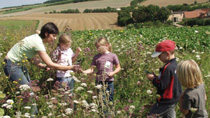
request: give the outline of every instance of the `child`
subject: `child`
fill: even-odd
[[[90,68],[84,71],[82,70],[80,70],[84,73],[89,74],[94,72],[94,69],[95,65],[97,69],[96,78],[96,85],[101,84],[99,85],[103,85],[103,83],[108,84],[108,86],[106,90],[108,90],[110,95],[109,96],[109,101],[113,102],[114,86],[114,78],[113,76],[120,71],[121,68],[120,65],[117,55],[111,52],[111,45],[106,38],[102,37],[100,38],[99,38],[95,44],[96,47],[99,54],[96,54],[93,59],[91,64],[91,68]],[[113,66],[115,66],[114,72],[113,70]]]
[[[186,118],[208,118],[208,116],[207,112],[205,108],[205,101],[207,98],[205,92],[204,81],[203,83],[201,71],[199,67],[195,61],[193,60],[187,60],[179,63],[177,67],[177,74],[182,85],[182,86],[186,87],[185,91],[181,94],[179,104],[180,102],[180,109],[183,114],[184,114]]]
[[[69,35],[66,35],[64,34],[60,36],[59,41],[58,47],[54,50],[52,56],[52,60],[53,60],[57,63],[61,65],[65,65],[68,66],[72,65],[72,62],[76,61],[76,60],[78,56],[81,51],[82,50],[78,47],[75,54],[74,53],[70,47],[72,43],[72,41]],[[67,84],[71,91],[72,89],[73,91],[74,85],[74,79],[72,78],[70,73],[74,71],[70,70],[65,71],[59,70],[57,70],[56,75],[56,80],[60,82],[62,86],[64,86],[65,90],[67,88]]]
[[[158,77],[153,74],[147,74],[148,79],[152,81],[153,85],[157,88],[157,94],[161,95],[160,96],[160,97],[157,101],[153,106],[148,115],[151,116],[155,115],[157,116],[174,118],[176,117],[175,108],[177,103],[179,99],[179,97],[182,91],[180,82],[179,81],[175,71],[176,69],[177,64],[175,56],[175,42],[174,42],[170,40],[165,40],[161,42],[156,46],[156,51],[150,56],[154,57],[158,57],[165,65],[161,68],[160,69],[160,73]]]

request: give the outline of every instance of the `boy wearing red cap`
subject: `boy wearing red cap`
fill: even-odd
[[[148,115],[151,116],[160,116],[164,118],[176,118],[175,108],[177,103],[179,99],[179,97],[182,91],[181,85],[176,74],[176,70],[177,64],[174,52],[175,52],[175,42],[174,42],[170,40],[164,40],[157,45],[156,48],[155,52],[150,56],[154,57],[158,57],[165,65],[161,68],[160,67],[160,72],[159,76],[155,76],[154,74],[147,74],[148,79],[152,81],[153,85],[157,88],[157,94],[161,95],[160,96],[156,103],[153,106]]]

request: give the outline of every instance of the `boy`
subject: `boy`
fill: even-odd
[[[156,51],[150,56],[153,57],[158,57],[165,65],[161,68],[160,69],[160,73],[158,77],[153,74],[147,74],[148,79],[152,81],[153,85],[157,88],[157,94],[161,95],[160,96],[156,103],[153,106],[148,115],[151,116],[160,116],[164,118],[174,118],[176,117],[175,108],[180,96],[181,92],[182,92],[181,85],[176,74],[176,68],[177,64],[174,52],[175,52],[175,42],[174,42],[170,40],[165,40],[161,42],[156,46]]]

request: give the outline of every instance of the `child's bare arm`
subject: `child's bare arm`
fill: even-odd
[[[72,58],[72,62],[75,62],[77,60],[77,56],[78,57],[80,52],[82,51],[80,47],[78,47],[75,54]]]
[[[186,110],[182,108],[182,105],[184,92],[180,95],[179,106],[179,107],[181,111],[184,115],[188,114],[189,110]]]
[[[116,64],[118,65],[115,65],[115,70],[112,72],[108,73],[108,74],[111,78],[113,76],[121,70],[121,68],[120,64]]]
[[[85,74],[90,74],[94,72],[94,66],[91,66],[90,68],[86,70],[82,70],[82,68],[80,71]]]

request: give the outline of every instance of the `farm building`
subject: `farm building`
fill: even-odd
[[[181,22],[182,21],[184,16],[184,12],[182,11],[176,11],[178,12],[174,12],[169,16],[168,20],[170,20],[174,22]]]
[[[191,18],[202,18],[209,17],[210,15],[210,9],[196,9],[198,10],[190,11],[185,11],[184,14],[184,18],[188,19]]]

